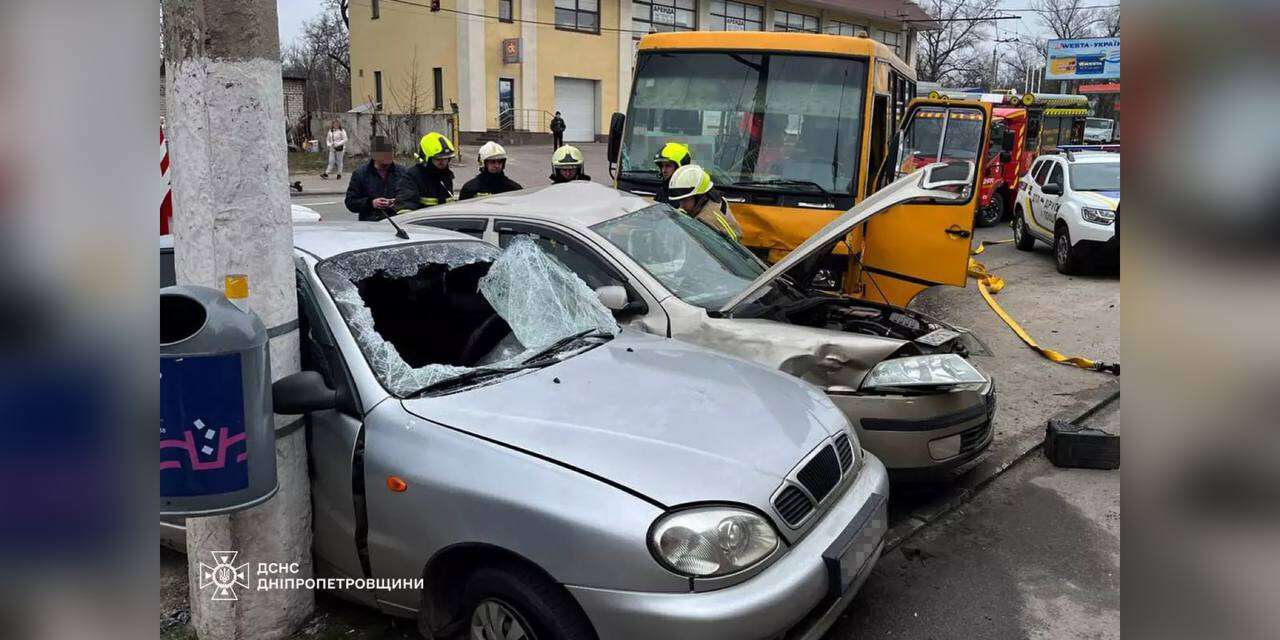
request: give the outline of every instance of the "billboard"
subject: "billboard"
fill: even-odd
[[[1044,80],[1098,79],[1120,78],[1120,38],[1115,38],[1095,38],[1050,40],[1047,45],[1047,67]]]

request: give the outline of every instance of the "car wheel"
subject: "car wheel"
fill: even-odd
[[[515,564],[481,568],[474,572],[466,583],[463,600],[465,604],[467,636],[468,640],[596,640],[596,634],[575,601],[562,587],[530,568]]]
[[[1035,243],[1035,239],[1031,234],[1026,222],[1023,212],[1020,206],[1016,210],[1012,224],[1016,249],[1025,251],[1029,251],[1033,249]]]
[[[1079,261],[1078,252],[1072,246],[1068,229],[1064,226],[1060,226],[1055,234],[1054,251],[1056,269],[1063,274],[1073,274],[1079,270]]]
[[[993,195],[989,205],[978,210],[976,224],[981,227],[991,227],[997,225],[1005,216],[1003,197],[998,193]]]

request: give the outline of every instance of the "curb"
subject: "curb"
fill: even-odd
[[[886,533],[884,553],[891,551],[928,525],[951,513],[969,501],[988,485],[1008,470],[1043,448],[1043,429],[1035,431],[1036,437],[1027,439],[1030,445],[1024,444],[1024,448],[1009,459],[980,474],[970,474],[953,485],[949,495],[937,502],[916,510]],[[1101,385],[1075,394],[1075,402],[1053,417],[1071,422],[1083,420],[1118,397],[1120,393],[1119,380],[1112,380]]]

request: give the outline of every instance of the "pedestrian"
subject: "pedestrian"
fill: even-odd
[[[655,156],[654,161],[660,174],[662,181],[658,188],[654,198],[655,202],[671,204],[668,194],[670,181],[677,168],[692,165],[692,155],[687,145],[676,142],[666,142]]]
[[[455,149],[449,138],[437,132],[429,132],[421,138],[418,150],[415,154],[418,163],[407,169],[396,191],[396,212],[410,211],[442,204],[452,198],[453,173],[449,168],[451,161],[455,154]]]
[[[498,143],[491,141],[485,143],[479,150],[478,154],[479,174],[463,185],[459,193],[459,200],[463,200],[519,190],[523,187],[505,175],[505,168],[507,157],[505,149]]]
[[[728,204],[720,193],[713,189],[713,183],[708,173],[699,166],[690,164],[677,169],[670,179],[669,196],[671,204],[734,242],[741,242],[742,232],[740,226],[731,212]]]
[[[348,210],[356,213],[360,221],[375,221],[394,215],[396,190],[406,171],[404,167],[394,162],[393,147],[383,136],[375,136],[371,146],[371,158],[369,162],[359,167],[353,174],[345,196],[345,204]]]
[[[550,127],[553,137],[553,149],[559,149],[564,146],[563,135],[566,128],[566,124],[559,111],[556,111],[550,123]]]
[[[583,181],[591,181],[591,177],[584,172],[585,165],[582,154],[576,147],[569,145],[560,146],[553,154],[552,159],[553,173],[549,176],[553,184],[559,184],[578,180]]]
[[[328,150],[328,162],[325,170],[321,175],[322,179],[328,179],[329,172],[336,170],[336,179],[341,179],[342,175],[344,150],[347,139],[347,135],[338,119],[334,119],[331,123],[330,129],[326,137],[326,146]]]

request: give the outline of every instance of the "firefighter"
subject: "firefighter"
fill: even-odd
[[[668,194],[670,181],[677,168],[692,165],[692,156],[687,145],[676,142],[667,142],[656,154],[654,160],[663,182],[658,188],[654,200],[658,202],[671,204]]]
[[[741,228],[731,212],[727,203],[718,191],[714,190],[712,181],[708,173],[699,166],[690,164],[679,168],[671,176],[668,195],[671,205],[702,222],[731,240],[741,242],[742,233]]]
[[[477,157],[480,169],[478,175],[463,185],[459,193],[459,200],[463,200],[519,190],[523,187],[506,176],[504,172],[507,159],[506,151],[500,144],[492,141],[485,143],[480,149]]]
[[[553,171],[550,177],[553,184],[565,183],[577,180],[590,181],[590,176],[584,173],[584,162],[582,154],[576,147],[569,145],[564,145],[554,151],[552,158]]]
[[[437,132],[430,132],[421,138],[418,151],[414,154],[419,163],[407,169],[405,174],[401,179],[396,194],[396,209],[397,213],[443,204],[452,197],[453,174],[449,167],[451,160],[455,154],[455,149],[449,138]]]

